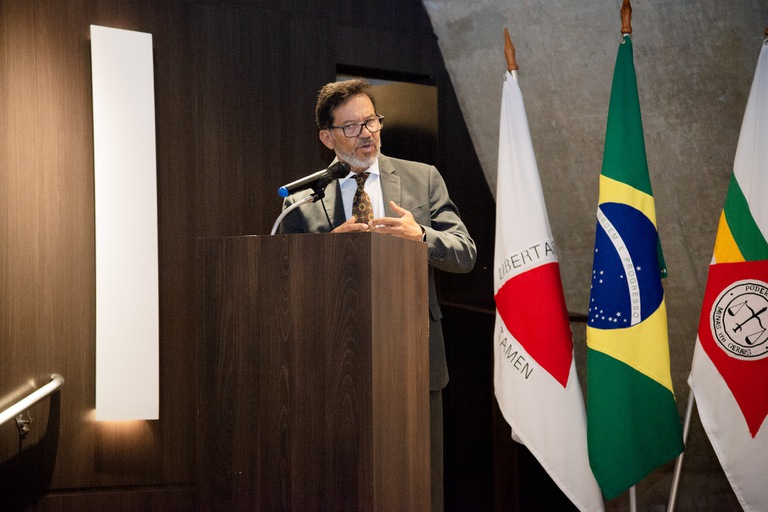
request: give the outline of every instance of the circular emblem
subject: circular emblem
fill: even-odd
[[[743,280],[733,283],[720,293],[714,302],[710,316],[710,324],[713,336],[719,347],[732,357],[742,360],[758,360],[768,357],[768,290],[768,286],[765,282],[754,280]]]

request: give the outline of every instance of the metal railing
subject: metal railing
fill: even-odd
[[[52,374],[50,382],[32,392],[28,395],[6,409],[0,412],[0,425],[10,420],[15,418],[58,390],[64,384],[64,378],[58,374]]]

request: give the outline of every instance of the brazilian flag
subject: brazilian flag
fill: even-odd
[[[671,380],[665,298],[661,280],[666,274],[656,223],[655,209],[647,163],[634,64],[631,37],[625,34],[619,48],[613,79],[600,184],[587,335],[587,428],[590,465],[606,499],[612,499],[638,482],[659,466],[676,457],[683,451],[682,431]]]

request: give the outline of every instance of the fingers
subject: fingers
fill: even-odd
[[[403,221],[407,222],[413,219],[411,212],[397,205],[393,200],[389,202],[390,207],[398,216],[398,218],[388,217],[374,218],[370,225],[377,227],[382,226],[399,226]]]
[[[410,212],[409,211],[402,208],[393,201],[389,202],[391,208],[399,217],[403,217],[406,214],[410,214]]]
[[[366,231],[370,230],[370,225],[363,223],[358,223],[356,218],[353,214],[349,219],[339,226],[332,230],[332,233],[340,233],[362,231]]]
[[[397,205],[393,200],[389,202],[390,208],[400,217],[385,217],[374,219],[370,222],[372,231],[383,233],[407,239],[420,240],[422,233],[421,228],[415,221],[411,212]]]
[[[369,223],[359,223],[354,215],[342,224],[334,229],[331,233],[360,232],[371,231],[398,237],[415,240],[420,240],[422,235],[421,227],[415,221],[412,214],[407,210],[390,201],[391,210],[396,213],[399,217],[382,217],[374,219]]]

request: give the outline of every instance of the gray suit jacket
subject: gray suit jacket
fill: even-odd
[[[445,183],[435,167],[426,164],[390,158],[380,154],[379,161],[383,199],[387,216],[397,216],[389,207],[390,200],[411,212],[416,222],[424,227],[428,246],[429,270],[428,278],[430,322],[430,390],[442,389],[448,383],[448,375],[443,337],[440,322],[442,316],[437,300],[433,272],[434,268],[449,272],[464,273],[471,271],[476,259],[476,246],[460,218],[458,210],[450,199]],[[339,184],[335,182],[327,187],[323,201],[304,205],[287,215],[282,224],[284,234],[328,232],[346,221]],[[284,208],[309,195],[311,191],[304,190],[285,199]]]

